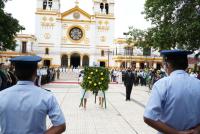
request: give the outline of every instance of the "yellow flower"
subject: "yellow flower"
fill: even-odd
[[[92,82],[93,81],[89,81],[90,85]]]
[[[89,73],[92,74],[93,74],[93,72]]]
[[[97,68],[96,71],[97,72],[98,72]]]
[[[91,79],[91,77],[88,77],[88,79]]]
[[[104,78],[101,78],[101,80],[104,80]]]
[[[101,82],[97,83],[100,85],[101,85]]]
[[[94,87],[95,86],[98,84],[94,83]]]
[[[100,74],[103,75],[103,73]]]

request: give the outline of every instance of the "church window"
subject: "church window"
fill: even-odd
[[[49,0],[48,4],[50,9],[51,9],[53,4],[52,0]]]
[[[43,3],[43,10],[46,10],[47,6],[47,0],[44,0]]]
[[[104,6],[103,2],[102,4],[101,2],[100,5],[101,12],[103,12]]]
[[[49,48],[45,48],[45,54],[48,55],[49,53]]]
[[[106,14],[109,14],[109,4],[107,3],[105,4]]]
[[[77,27],[75,27],[71,29],[69,33],[70,38],[73,40],[77,41],[81,39],[82,39],[83,35],[83,31],[79,28]]]
[[[26,53],[27,49],[27,43],[28,42],[24,41],[22,43],[22,53]]]
[[[102,57],[105,56],[105,53],[103,49],[101,52],[101,55]]]

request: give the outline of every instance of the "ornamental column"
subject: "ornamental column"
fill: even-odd
[[[157,67],[157,63],[154,63],[153,66],[154,69],[158,68]]]
[[[70,68],[71,62],[70,58],[71,60],[71,55],[69,55],[68,58],[68,68]]]
[[[83,59],[83,55],[80,55],[80,67],[82,67]]]
[[[136,64],[136,68],[139,69],[140,67],[140,63],[138,61]]]

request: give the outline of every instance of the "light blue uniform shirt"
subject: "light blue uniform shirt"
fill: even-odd
[[[169,77],[166,77],[158,81],[154,84],[152,92],[148,103],[145,108],[144,117],[151,119],[155,121],[160,121],[178,130],[187,130],[200,124],[200,80],[197,79],[189,76],[185,71],[181,70],[177,70],[177,71],[172,72]]]
[[[52,93],[45,90],[41,88],[35,86],[33,82],[27,81],[19,81],[16,85],[10,88],[4,90],[0,92],[0,134],[44,134],[46,130],[46,119],[47,115],[48,115],[53,125],[54,126],[58,126],[65,123],[65,120],[62,112],[55,98]]]

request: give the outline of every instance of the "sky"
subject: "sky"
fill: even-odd
[[[150,22],[148,22],[144,19],[144,15],[140,13],[144,10],[144,6],[145,0],[115,0],[115,19],[116,17],[115,26],[115,38],[122,38],[124,37],[123,33],[128,31],[128,27],[130,26],[134,26],[136,28],[142,29],[146,29],[151,26]],[[24,26],[27,29],[21,33],[26,34],[35,34],[35,18],[36,4],[37,0],[11,0],[6,3],[6,6],[5,11],[12,14],[15,18],[19,20],[20,24]],[[79,0],[80,4],[78,6],[87,12],[91,14],[92,14],[93,0]],[[75,0],[61,0],[61,12],[67,11],[75,6]]]

